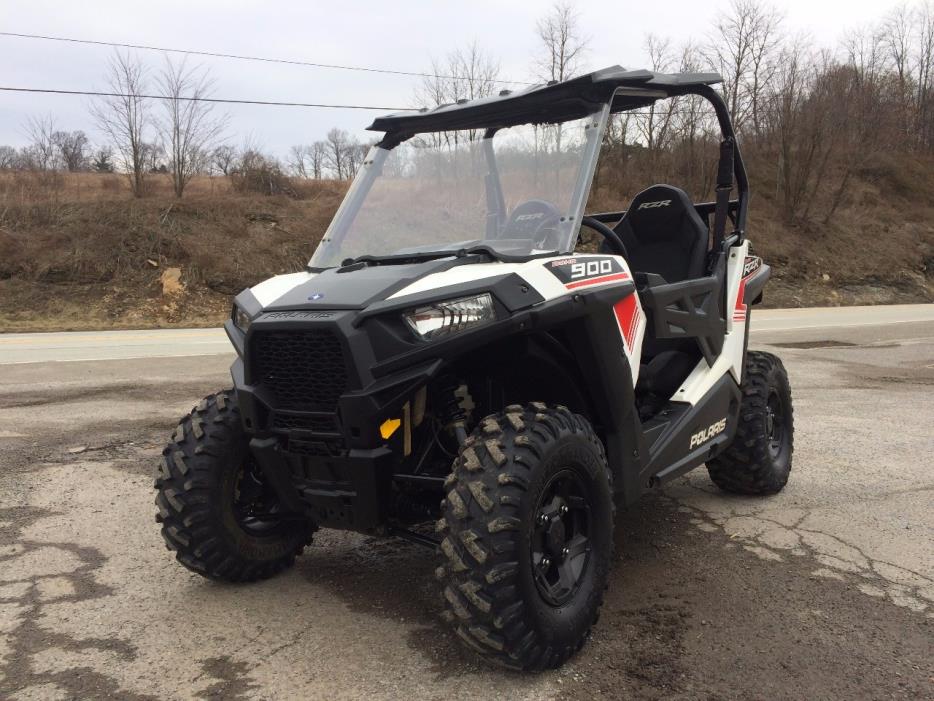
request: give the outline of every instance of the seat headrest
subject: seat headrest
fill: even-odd
[[[685,217],[696,218],[699,225],[704,226],[687,193],[680,189],[672,186],[659,184],[647,188],[634,197],[625,216],[629,223],[633,233],[637,239],[650,239],[656,242],[677,238],[683,235],[681,225]]]

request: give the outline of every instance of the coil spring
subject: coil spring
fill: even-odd
[[[438,413],[443,425],[448,426],[463,425],[466,420],[466,413],[461,404],[461,400],[457,395],[457,391],[461,384],[454,376],[445,376],[439,380],[438,388],[439,400],[439,408]]]

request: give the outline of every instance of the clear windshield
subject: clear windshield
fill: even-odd
[[[481,132],[443,132],[418,135],[391,150],[374,147],[310,262],[311,267],[328,268],[361,256],[384,256],[452,252],[482,244],[503,255],[524,256],[548,251],[565,252],[572,246],[587,193],[601,130],[600,115],[558,125],[526,125],[501,129],[489,138]]]

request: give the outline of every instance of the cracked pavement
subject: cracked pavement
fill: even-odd
[[[788,365],[795,401],[796,447],[791,481],[783,493],[767,500],[732,497],[718,492],[700,468],[618,516],[617,559],[600,621],[585,649],[560,671],[528,676],[489,669],[463,650],[441,620],[432,554],[411,544],[323,530],[293,570],[266,582],[241,587],[210,583],[180,568],[164,548],[153,517],[151,481],[157,455],[177,420],[198,398],[228,383],[226,355],[0,365],[0,699],[114,699],[429,698],[933,698],[934,683],[934,321],[914,321],[897,325],[762,331],[750,345],[779,353]]]

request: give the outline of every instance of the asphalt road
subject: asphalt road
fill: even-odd
[[[63,332],[16,334],[0,334],[0,365],[46,362],[69,362],[95,360],[114,360],[228,354],[232,352],[225,332],[219,328],[193,329],[115,330],[95,332]],[[768,310],[756,310],[753,315],[753,331],[758,334],[783,331],[820,332],[829,326],[837,330],[908,324],[934,321],[934,305],[894,305],[890,306]]]
[[[176,421],[200,396],[227,385],[230,354],[221,330],[175,330],[0,336],[0,699],[141,698],[608,698],[934,698],[934,305],[754,312],[752,346],[780,353],[789,368],[795,400],[796,446],[792,479],[783,494],[765,500],[719,494],[701,468],[618,516],[617,558],[601,619],[584,651],[557,672],[527,676],[489,669],[464,652],[439,618],[442,605],[431,573],[437,563],[428,551],[404,543],[324,530],[292,570],[268,582],[238,587],[209,583],[180,568],[164,548],[153,519],[151,480],[157,454]]]

